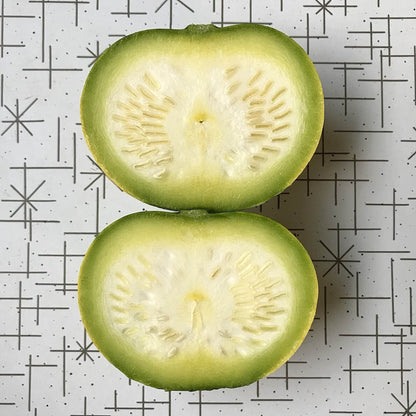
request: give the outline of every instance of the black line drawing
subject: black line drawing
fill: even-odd
[[[1,0],[0,28],[0,57],[3,58],[5,54],[5,48],[14,48],[25,47],[25,43],[24,45],[23,42],[17,43],[6,43],[5,37],[6,23],[9,19],[13,20],[18,19],[31,19],[36,17],[33,15],[10,14],[6,14],[6,0]]]
[[[329,415],[361,416],[370,412],[387,415],[416,415],[416,369],[414,363],[416,343],[415,275],[416,271],[415,200],[416,130],[414,112],[416,104],[416,61],[414,1],[298,0],[289,1],[255,0],[126,0],[111,3],[98,0],[0,0],[0,236],[0,315],[0,413],[32,415],[111,416],[118,414],[164,415],[191,414],[207,416],[235,413]],[[214,23],[218,28],[240,23],[257,23],[284,31],[310,56],[321,78],[326,106],[325,124],[316,153],[292,187],[251,210],[278,220],[304,243],[315,263],[320,289],[317,313],[312,327],[295,356],[271,374],[247,387],[214,391],[168,392],[156,390],[130,379],[109,366],[82,326],[77,305],[77,274],[86,249],[106,224],[132,211],[154,209],[139,202],[119,206],[123,191],[112,185],[91,154],[83,138],[79,116],[79,100],[85,78],[108,44],[133,32],[153,28],[182,28],[191,23]],[[95,392],[102,392],[107,399],[101,400]]]
[[[167,6],[169,7],[169,26],[170,30],[173,26],[174,3],[178,4],[187,10],[192,13],[194,13],[194,11],[186,2],[181,0],[177,0],[176,2],[173,0],[163,0],[157,7],[154,12],[157,13],[161,10]]]
[[[8,296],[4,297],[0,297],[0,301],[17,301],[17,333],[0,333],[0,338],[17,338],[17,347],[20,351],[22,344],[22,338],[41,337],[41,334],[23,333],[22,318],[23,302],[34,299],[31,297],[24,297],[22,289],[22,283],[23,282],[19,281],[18,293],[18,297]]]
[[[203,412],[202,408],[203,409],[206,406],[224,406],[229,407],[227,406],[242,405],[243,403],[244,402],[234,401],[217,401],[203,400],[203,393],[200,389],[198,392],[198,400],[196,401],[189,401],[188,404],[190,405],[194,405],[198,406],[198,416],[202,416]]]
[[[131,16],[138,15],[146,15],[147,13],[148,12],[139,11],[141,12],[133,11],[131,8],[131,0],[126,0],[126,9],[125,11],[121,11],[111,12],[111,14],[116,15],[124,15],[128,17],[129,19]]]
[[[348,0],[343,0],[343,4],[336,4],[331,1],[333,0],[315,0],[315,4],[304,5],[304,7],[311,8],[316,10],[315,14],[322,14],[322,18],[323,32],[325,35],[326,31],[326,22],[327,16],[332,16],[333,14],[331,9],[340,8],[344,9],[344,16],[347,16],[348,8],[355,8],[359,6],[355,5],[348,4]]]
[[[11,212],[8,219],[0,219],[0,223],[22,223],[24,228],[29,230],[29,241],[32,241],[33,233],[33,223],[58,223],[58,220],[42,219],[33,219],[33,212],[38,212],[40,205],[37,204],[56,202],[55,199],[34,198],[38,191],[42,192],[41,189],[46,182],[46,180],[42,181],[35,186],[29,188],[28,181],[29,183],[28,172],[31,168],[27,166],[26,162],[24,162],[22,167],[10,168],[15,169],[23,170],[23,183],[21,188],[14,186],[16,185],[10,184],[9,187],[13,190],[15,197],[13,198],[5,198],[1,200],[2,202],[16,204],[10,211]],[[19,219],[14,215],[19,214],[21,218]]]
[[[309,12],[306,16],[306,35],[292,35],[291,38],[296,40],[299,39],[306,39],[306,51],[308,55],[310,52],[310,48],[311,40],[317,40],[321,39],[328,38],[328,36],[322,35],[312,35],[311,36]]]
[[[21,111],[19,107],[19,99],[16,99],[13,110],[8,106],[4,104],[4,108],[8,111],[9,115],[8,118],[12,117],[11,119],[1,120],[7,127],[2,131],[1,136],[3,136],[10,130],[15,128],[16,134],[16,142],[19,143],[21,133],[25,132],[31,136],[33,136],[32,132],[28,126],[31,123],[40,123],[46,121],[42,119],[21,119],[39,99],[36,98]]]
[[[278,372],[278,374],[284,371],[284,375],[282,376],[275,375],[267,376],[267,379],[285,380],[285,389],[289,391],[290,380],[321,380],[330,379],[330,376],[323,376],[313,375],[309,376],[297,375],[291,375],[290,369],[292,364],[300,365],[307,364],[307,361],[296,361],[291,359],[286,362],[283,366]]]
[[[42,369],[54,367],[58,367],[57,366],[56,364],[35,364],[33,363],[32,354],[29,355],[28,363],[24,366],[28,368],[28,382],[27,386],[28,390],[27,395],[27,409],[30,413],[31,410],[32,402],[32,397],[33,377],[34,369],[37,368]]]
[[[102,198],[105,199],[106,195],[106,181],[107,177],[95,161],[89,156],[88,157],[88,158],[92,164],[93,169],[95,169],[88,172],[84,171],[79,173],[82,175],[88,175],[93,178],[84,188],[84,190],[90,189],[99,181],[101,182],[102,194]]]
[[[360,315],[360,306],[362,301],[367,300],[390,300],[394,299],[394,295],[390,296],[366,296],[361,293],[360,289],[360,272],[356,272],[355,277],[355,296],[341,296],[340,299],[347,300],[354,300],[355,304],[356,316],[359,317]],[[391,293],[394,294],[393,282],[391,288]],[[378,329],[378,322],[376,326]],[[378,330],[376,328],[376,333]],[[378,358],[376,361],[378,362]],[[377,350],[376,355],[377,357]]]
[[[98,353],[99,351],[95,349],[92,342],[87,342],[87,336],[85,328],[82,343],[76,340],[76,345],[75,349],[71,349],[67,343],[65,334],[63,337],[62,345],[62,349],[52,349],[49,351],[63,354],[62,355],[62,380],[63,396],[66,397],[67,369],[67,353],[75,353],[76,356],[75,361],[79,361],[82,357],[84,362],[88,360],[94,362],[93,356],[90,354]]]
[[[78,68],[56,67],[53,66],[53,59],[52,48],[49,44],[48,51],[48,67],[26,68],[21,69],[24,71],[39,72],[47,72],[48,74],[48,85],[49,89],[52,89],[53,81],[53,74],[56,72],[67,72],[82,71],[82,68]]]
[[[408,79],[394,78],[386,78],[385,75],[384,58],[389,57],[389,55],[384,55],[381,50],[379,56],[380,57],[379,78],[363,78],[358,80],[364,82],[374,82],[379,83],[380,87],[380,118],[381,128],[384,128],[385,120],[385,84],[393,83],[400,82],[398,83],[404,82],[408,82]]]
[[[226,20],[225,17],[225,11],[226,7],[225,4],[225,0],[220,0],[220,20],[218,20],[212,21],[212,24],[222,27],[229,25],[244,23],[252,23],[254,22],[253,17],[253,10],[254,6],[253,4],[253,0],[248,0],[248,4],[247,8],[248,14],[248,19],[246,20],[243,19],[239,20]],[[270,22],[265,22],[255,21],[255,23],[263,25],[272,25],[272,23]],[[214,14],[215,12],[215,5],[214,7]]]
[[[84,396],[83,405],[83,413],[71,414],[71,416],[110,416],[112,415],[107,414],[87,413],[87,398],[88,397]]]
[[[88,59],[90,60],[88,67],[89,68],[94,64],[100,55],[101,54],[100,49],[99,41],[96,41],[95,48],[95,50],[92,50],[91,47],[87,47],[85,48],[88,53],[87,55],[78,55],[77,58]]]
[[[395,411],[385,411],[382,413],[387,414],[404,415],[413,416],[416,411],[415,404],[416,406],[416,398],[413,402],[413,397],[410,393],[410,384],[408,380],[406,383],[406,396],[404,399],[400,398],[400,399],[393,393],[390,395],[394,398],[396,406],[399,409]],[[403,392],[400,393],[403,395]]]
[[[341,249],[341,230],[338,223],[336,228],[337,234],[337,240],[336,250],[334,250],[328,246],[325,242],[321,240],[320,243],[325,249],[327,254],[329,254],[331,258],[327,259],[326,258],[320,259],[314,259],[315,262],[321,262],[330,263],[330,267],[326,270],[322,277],[324,277],[336,267],[337,273],[339,275],[341,271],[341,268],[349,274],[347,275],[353,276],[353,274],[346,264],[349,263],[359,263],[361,260],[351,259],[348,257],[346,257],[351,251],[354,247],[354,245],[349,246],[346,250]]]
[[[82,258],[85,254],[78,254],[68,253],[67,247],[67,243],[64,239],[63,245],[63,249],[62,253],[43,253],[38,255],[41,257],[47,257],[58,258],[62,259],[62,282],[37,282],[36,285],[43,286],[51,286],[55,287],[55,291],[62,292],[64,296],[69,292],[77,291],[76,290],[77,283],[73,282],[68,282],[67,269],[67,262],[69,258],[78,257]]]

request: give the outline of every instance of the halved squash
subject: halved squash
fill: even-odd
[[[306,335],[314,317],[318,291],[315,270],[307,253],[298,240],[286,229],[276,222],[260,215],[240,212],[212,214],[202,211],[189,211],[180,213],[145,212],[129,215],[113,223],[98,235],[85,256],[80,272],[78,290],[80,311],[85,326],[92,340],[107,359],[129,377],[151,386],[171,390],[194,390],[241,386],[252,382],[270,373],[284,363],[297,349]]]
[[[107,176],[126,192],[151,205],[175,210],[204,209],[211,211],[229,211],[247,208],[264,202],[290,185],[306,166],[318,144],[323,124],[323,96],[320,81],[312,63],[301,47],[286,35],[272,28],[254,24],[242,24],[219,29],[212,25],[192,25],[182,30],[161,29],[138,32],[121,39],[107,49],[95,63],[87,78],[81,100],[81,118],[84,135],[95,159]]]

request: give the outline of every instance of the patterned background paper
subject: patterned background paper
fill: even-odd
[[[119,0],[0,0],[0,236],[0,415],[14,416],[211,415],[372,415],[416,415],[416,201],[415,178],[416,156],[416,4],[414,0]],[[239,22],[254,22],[272,26],[286,32],[307,51],[320,73],[326,99],[326,121],[318,151],[304,172],[289,189],[253,211],[273,217],[292,230],[309,250],[316,266],[321,287],[316,319],[304,344],[286,365],[261,381],[239,389],[195,392],[166,392],[143,386],[126,378],[100,355],[82,328],[77,305],[77,273],[85,251],[97,233],[119,216],[150,208],[123,193],[106,178],[94,162],[83,139],[79,119],[79,99],[83,83],[94,61],[106,47],[128,33],[149,28],[182,28],[191,23],[212,23],[223,26]]]

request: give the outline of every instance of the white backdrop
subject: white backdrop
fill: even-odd
[[[246,0],[146,0],[48,0],[1,0],[0,29],[0,200],[0,415],[75,416],[150,415],[296,415],[416,415],[416,197],[415,182],[416,152],[416,13],[414,0]],[[288,190],[255,210],[276,219],[294,232],[310,252],[316,266],[320,284],[320,297],[316,318],[307,339],[292,359],[272,375],[244,388],[206,392],[164,392],[131,382],[102,358],[83,330],[77,306],[77,272],[84,253],[96,234],[115,219],[135,211],[151,209],[118,190],[95,165],[83,139],[79,121],[79,98],[83,83],[94,60],[106,47],[127,33],[149,28],[182,28],[191,23],[215,23],[219,26],[251,21],[276,27],[294,38],[309,54],[320,74],[326,98],[326,121],[321,143],[308,168]]]

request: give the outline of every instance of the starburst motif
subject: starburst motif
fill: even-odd
[[[333,15],[329,7],[332,0],[325,0],[319,1],[321,0],[316,0],[314,1],[318,4],[307,6],[304,7],[312,7],[317,8],[316,15],[322,13],[323,17],[323,33],[326,33],[326,20],[327,14],[332,15]]]
[[[39,211],[35,204],[43,202],[54,202],[57,200],[47,199],[34,199],[35,194],[39,191],[46,181],[44,180],[38,185],[30,192],[27,189],[27,182],[28,181],[24,180],[23,191],[20,190],[13,185],[9,185],[17,195],[19,197],[16,199],[2,199],[3,202],[9,202],[18,203],[17,208],[11,213],[10,218],[14,217],[19,211],[23,211],[23,215],[25,220],[27,219],[27,213],[30,208],[35,211]]]
[[[86,47],[86,49],[88,53],[88,55],[81,55],[76,57],[79,58],[89,59],[91,60],[89,64],[88,63],[88,67],[91,67],[96,61],[100,55],[99,41],[97,41],[95,51],[88,47]]]
[[[336,250],[332,250],[330,247],[321,240],[320,239],[320,244],[328,251],[332,258],[328,259],[316,259],[313,261],[320,262],[325,262],[332,263],[323,275],[324,277],[332,270],[337,266],[337,274],[340,274],[342,267],[351,277],[353,274],[346,265],[346,263],[358,263],[360,260],[347,259],[345,258],[348,253],[353,249],[354,245],[352,245],[344,251],[341,250],[340,235],[341,228],[338,223],[336,228],[337,234],[337,241]]]
[[[164,5],[168,3],[169,2],[171,8],[173,4],[173,1],[171,0],[164,0],[157,8],[155,11],[156,14],[160,9],[164,7]],[[180,0],[177,0],[182,6],[186,8],[192,12],[194,12],[194,10],[189,6],[187,4]]]
[[[323,241],[319,241],[326,249],[331,255],[333,258],[333,260],[329,260],[333,263],[330,267],[324,274],[323,276],[324,276],[330,272],[336,265],[338,274],[340,273],[340,267],[344,268],[347,272],[348,274],[352,276],[354,274],[346,267],[345,263],[350,262],[355,262],[357,261],[345,259],[345,257],[351,250],[354,246],[355,245],[352,245],[345,251],[341,254],[338,247],[337,254],[335,254]]]
[[[174,0],[165,0],[156,8],[155,13],[157,13],[167,4],[169,4],[169,11],[170,17],[169,24],[169,28],[172,28],[173,14]],[[194,13],[194,11],[191,7],[181,0],[177,0],[177,4],[178,3],[193,13]]]
[[[392,393],[391,394],[392,396],[401,407],[403,409],[401,409],[397,411],[385,411],[384,414],[391,414],[405,416],[411,416],[416,415],[416,408],[414,408],[416,404],[416,400],[415,400],[411,403],[410,404],[409,382],[408,380],[406,386],[407,386],[406,397],[405,403],[404,403],[400,400]]]
[[[94,361],[91,355],[89,354],[93,353],[97,353],[100,351],[93,349],[92,350],[93,345],[93,341],[87,344],[87,335],[85,329],[84,332],[84,336],[82,345],[79,341],[76,341],[77,344],[79,348],[78,350],[79,354],[75,360],[79,360],[82,356],[85,363],[88,357],[91,361]]]
[[[333,15],[331,8],[344,8],[344,14],[346,17],[348,8],[353,8],[358,6],[356,5],[348,5],[346,0],[344,0],[344,4],[335,5],[337,4],[331,4],[333,0],[315,0],[315,4],[311,5],[305,5],[304,7],[314,8],[317,9],[315,13],[317,15],[322,13],[323,27],[323,33],[326,34],[326,21],[327,15]]]
[[[85,171],[81,172],[81,174],[88,175],[94,175],[94,178],[84,187],[84,191],[92,187],[95,183],[101,179],[102,181],[102,189],[103,199],[105,199],[106,193],[106,176],[97,163],[89,156],[88,155],[88,159],[92,162],[94,168],[98,169],[98,171],[95,170],[86,172]]]
[[[9,109],[11,108],[4,104],[4,108],[9,112],[12,117],[12,120],[2,120],[2,123],[8,124],[8,126],[1,134],[1,136],[5,135],[12,127],[16,126],[16,140],[19,144],[20,137],[20,133],[24,130],[31,136],[33,136],[33,134],[30,130],[27,125],[30,123],[35,123],[42,122],[45,120],[31,119],[24,119],[22,118],[37,101],[39,99],[34,99],[21,113],[20,110],[19,101],[20,100],[16,99],[15,110]]]
[[[412,159],[415,155],[416,157],[416,151],[414,151],[408,158],[408,160]],[[403,140],[401,141],[416,142],[416,140]],[[416,127],[412,127],[414,128],[412,129],[416,131]]]
[[[326,13],[330,13],[328,14],[332,15],[332,13],[328,7],[332,0],[328,0],[326,3],[326,0],[322,0],[324,1],[322,2],[318,0],[315,0],[318,5],[318,9],[316,12],[316,14],[318,14],[322,12],[325,14]]]

